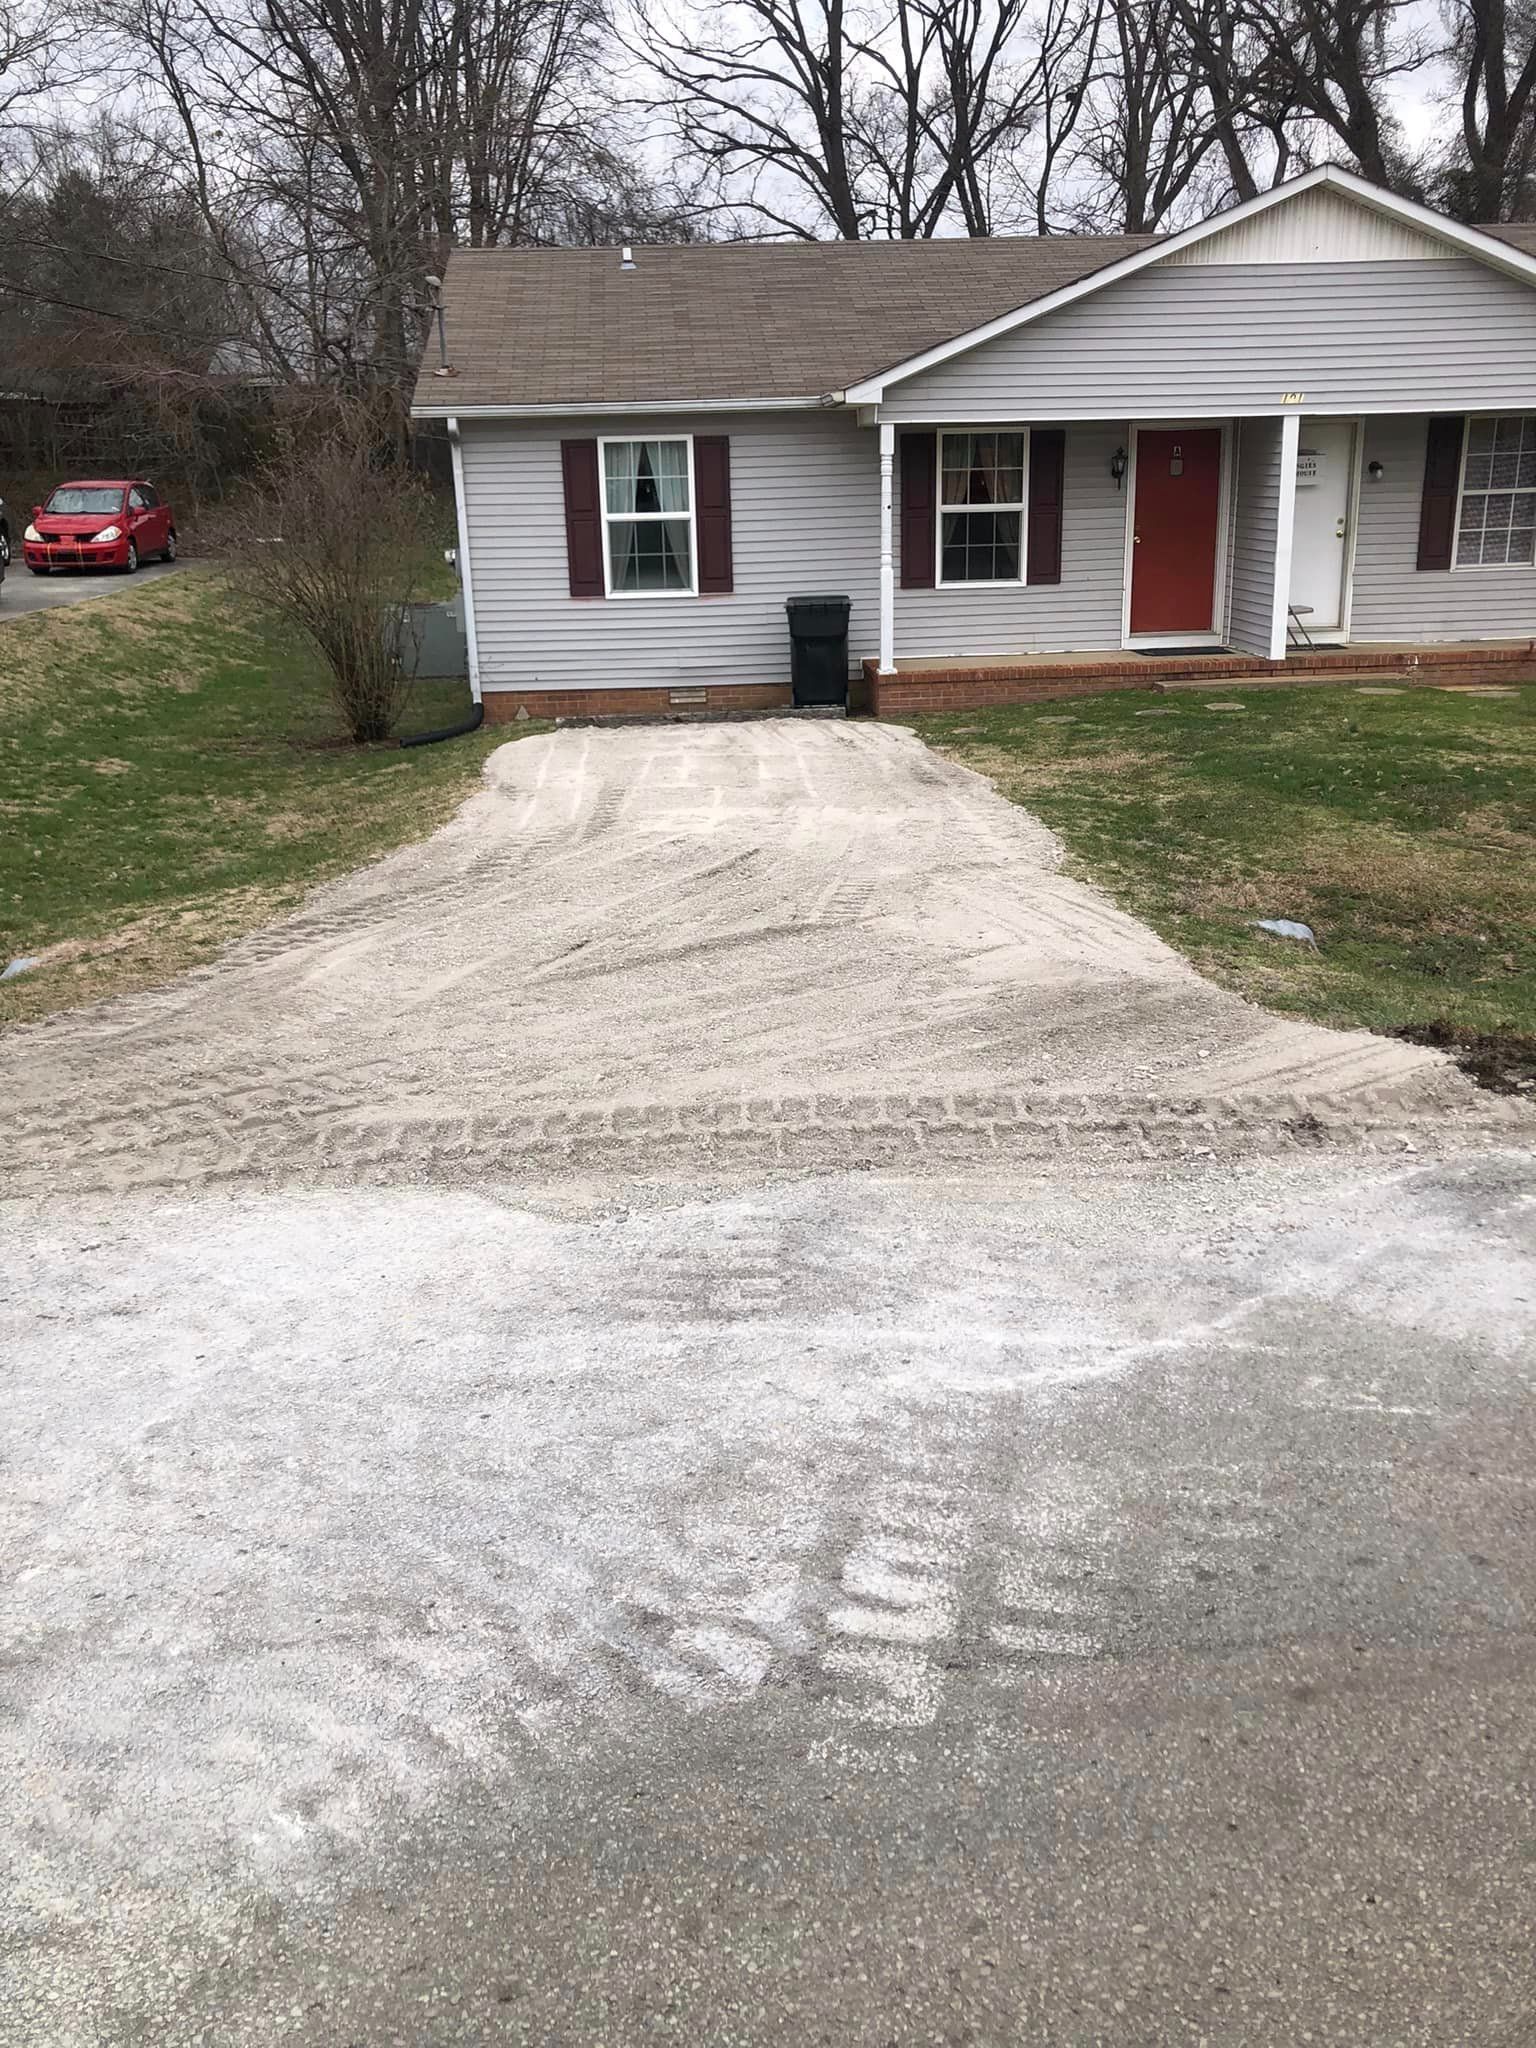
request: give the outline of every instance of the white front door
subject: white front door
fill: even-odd
[[[1356,426],[1352,421],[1304,419],[1301,423],[1297,462],[1293,547],[1289,601],[1310,636],[1340,635],[1344,627],[1350,520],[1353,506]]]

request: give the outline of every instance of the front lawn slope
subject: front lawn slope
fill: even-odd
[[[1273,1009],[1340,1026],[1517,1040],[1536,1034],[1536,685],[1490,695],[1421,686],[1388,691],[1375,686],[1248,691],[1229,683],[1216,692],[1120,695],[915,720],[928,742],[985,774],[1059,833],[1077,872],[1099,883],[1214,978]],[[1256,932],[1254,919],[1299,919],[1318,932],[1319,951]]]
[[[41,955],[41,967],[0,985],[0,1022],[11,1022],[157,982],[210,956],[221,944],[291,908],[314,885],[438,827],[475,785],[484,755],[510,735],[491,731],[425,749],[355,748],[336,743],[336,724],[315,657],[240,604],[217,573],[192,570],[74,607],[0,622],[0,960]],[[405,721],[418,730],[454,720],[468,710],[467,685],[423,685]]]

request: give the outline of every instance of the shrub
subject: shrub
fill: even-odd
[[[241,508],[244,532],[232,565],[235,578],[258,603],[296,627],[318,649],[329,674],[334,702],[348,735],[360,745],[391,735],[408,702],[414,678],[401,661],[400,609],[420,593],[431,555],[436,520],[426,484],[383,452],[372,413],[360,406],[336,412],[321,425],[288,434]]]

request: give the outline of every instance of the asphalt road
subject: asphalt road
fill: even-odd
[[[1536,1160],[1492,1153],[1423,1165],[1318,1161],[996,1181],[822,1178],[656,1206],[534,1202],[511,1191],[347,1190],[11,1208],[3,1232],[0,1357],[6,1361],[6,1719],[0,1743],[10,1953],[0,2038],[33,2044],[777,2043],[1476,2044],[1524,2041],[1536,2003],[1532,1589],[1536,1584]]]
[[[145,581],[177,572],[181,564],[146,563],[131,577],[111,572],[61,571],[40,578],[31,574],[20,557],[19,546],[0,586],[0,624],[4,619],[111,596]]]

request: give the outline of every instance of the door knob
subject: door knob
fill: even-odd
[[[1341,539],[1345,537],[1346,528],[1344,519],[1340,518],[1336,524],[1336,537]]]

